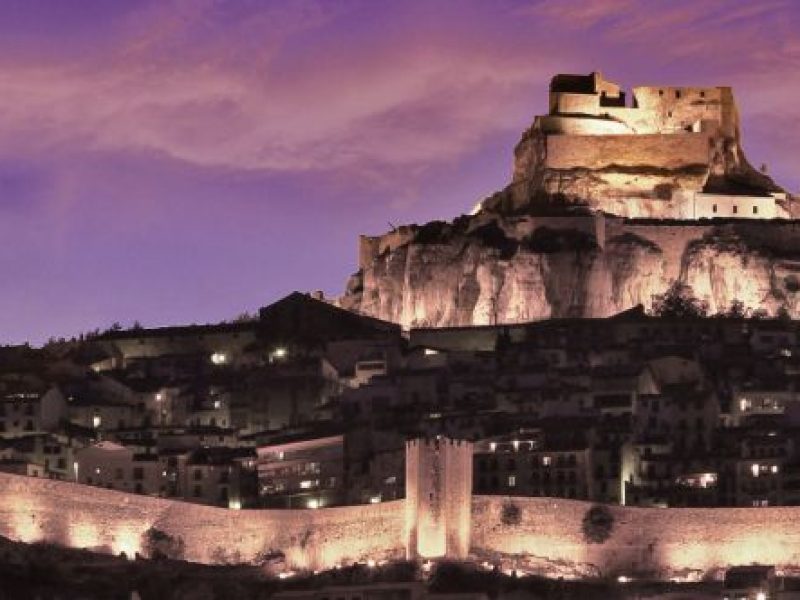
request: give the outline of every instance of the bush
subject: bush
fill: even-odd
[[[144,554],[152,559],[167,559],[180,560],[184,558],[185,554],[185,542],[180,536],[176,537],[154,527],[152,527],[143,534],[142,547]]]
[[[606,506],[597,504],[591,507],[586,513],[583,519],[582,528],[585,540],[589,543],[603,544],[610,536],[613,529],[614,518],[610,511]]]
[[[518,525],[521,521],[521,510],[519,506],[510,501],[503,504],[501,512],[501,520],[502,524],[507,526]]]

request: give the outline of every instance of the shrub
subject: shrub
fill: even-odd
[[[585,540],[589,543],[603,544],[610,536],[613,529],[614,518],[610,511],[606,506],[597,504],[588,509],[583,519],[582,528]]]
[[[507,526],[518,525],[521,521],[521,510],[519,506],[510,501],[503,504],[501,512],[501,520],[502,524]]]
[[[184,540],[180,536],[176,537],[154,527],[152,527],[143,534],[142,547],[144,554],[153,559],[170,559],[179,560],[184,558],[185,554],[185,545]]]

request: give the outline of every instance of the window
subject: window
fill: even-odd
[[[712,207],[712,211],[713,213],[717,213],[717,206],[715,203]]]
[[[516,478],[514,475],[510,475],[508,478],[508,487],[515,487],[516,483]]]
[[[699,93],[699,94],[701,98],[705,98],[705,91],[701,90]]]
[[[201,480],[202,478],[202,471],[199,469],[195,469],[193,474],[194,480]]]
[[[550,456],[546,456],[542,457],[542,464],[545,466],[550,466],[552,462],[552,460]]]
[[[197,497],[201,497],[202,493],[202,491],[201,486],[197,485],[195,485],[193,489],[193,496],[197,498]]]
[[[680,99],[682,94],[681,95],[681,90],[675,90],[675,97],[676,99]]]
[[[734,205],[732,209],[733,214],[737,214],[738,212],[738,206]]]
[[[753,214],[758,214],[758,208],[757,206],[753,206]]]

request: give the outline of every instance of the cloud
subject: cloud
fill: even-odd
[[[372,40],[369,50],[358,44],[310,44],[310,49],[291,50],[317,57],[286,57],[294,37],[323,35],[333,16],[315,3],[292,4],[293,10],[253,2],[248,12],[227,14],[222,3],[207,0],[202,3],[176,2],[169,11],[158,5],[125,22],[122,41],[105,58],[82,61],[16,64],[8,59],[0,65],[0,144],[33,154],[74,149],[153,153],[205,167],[301,171],[408,167],[451,160],[471,150],[485,136],[503,128],[518,127],[531,84],[545,78],[551,68],[527,57],[510,58],[501,52],[489,53],[473,46],[471,40],[429,39],[410,47]]]

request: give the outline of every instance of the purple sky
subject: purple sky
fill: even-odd
[[[800,4],[794,0],[730,1],[546,0],[539,2],[450,0],[401,1],[131,0],[1,0],[0,5],[0,271],[0,343],[34,342],[137,319],[147,326],[223,320],[271,302],[296,289],[340,294],[355,265],[358,233],[381,234],[389,225],[454,217],[509,180],[512,147],[536,114],[545,110],[548,79],[557,72],[586,73],[596,69],[621,84],[733,85],[741,110],[747,155],[756,166],[766,162],[773,176],[792,192],[800,191]]]

